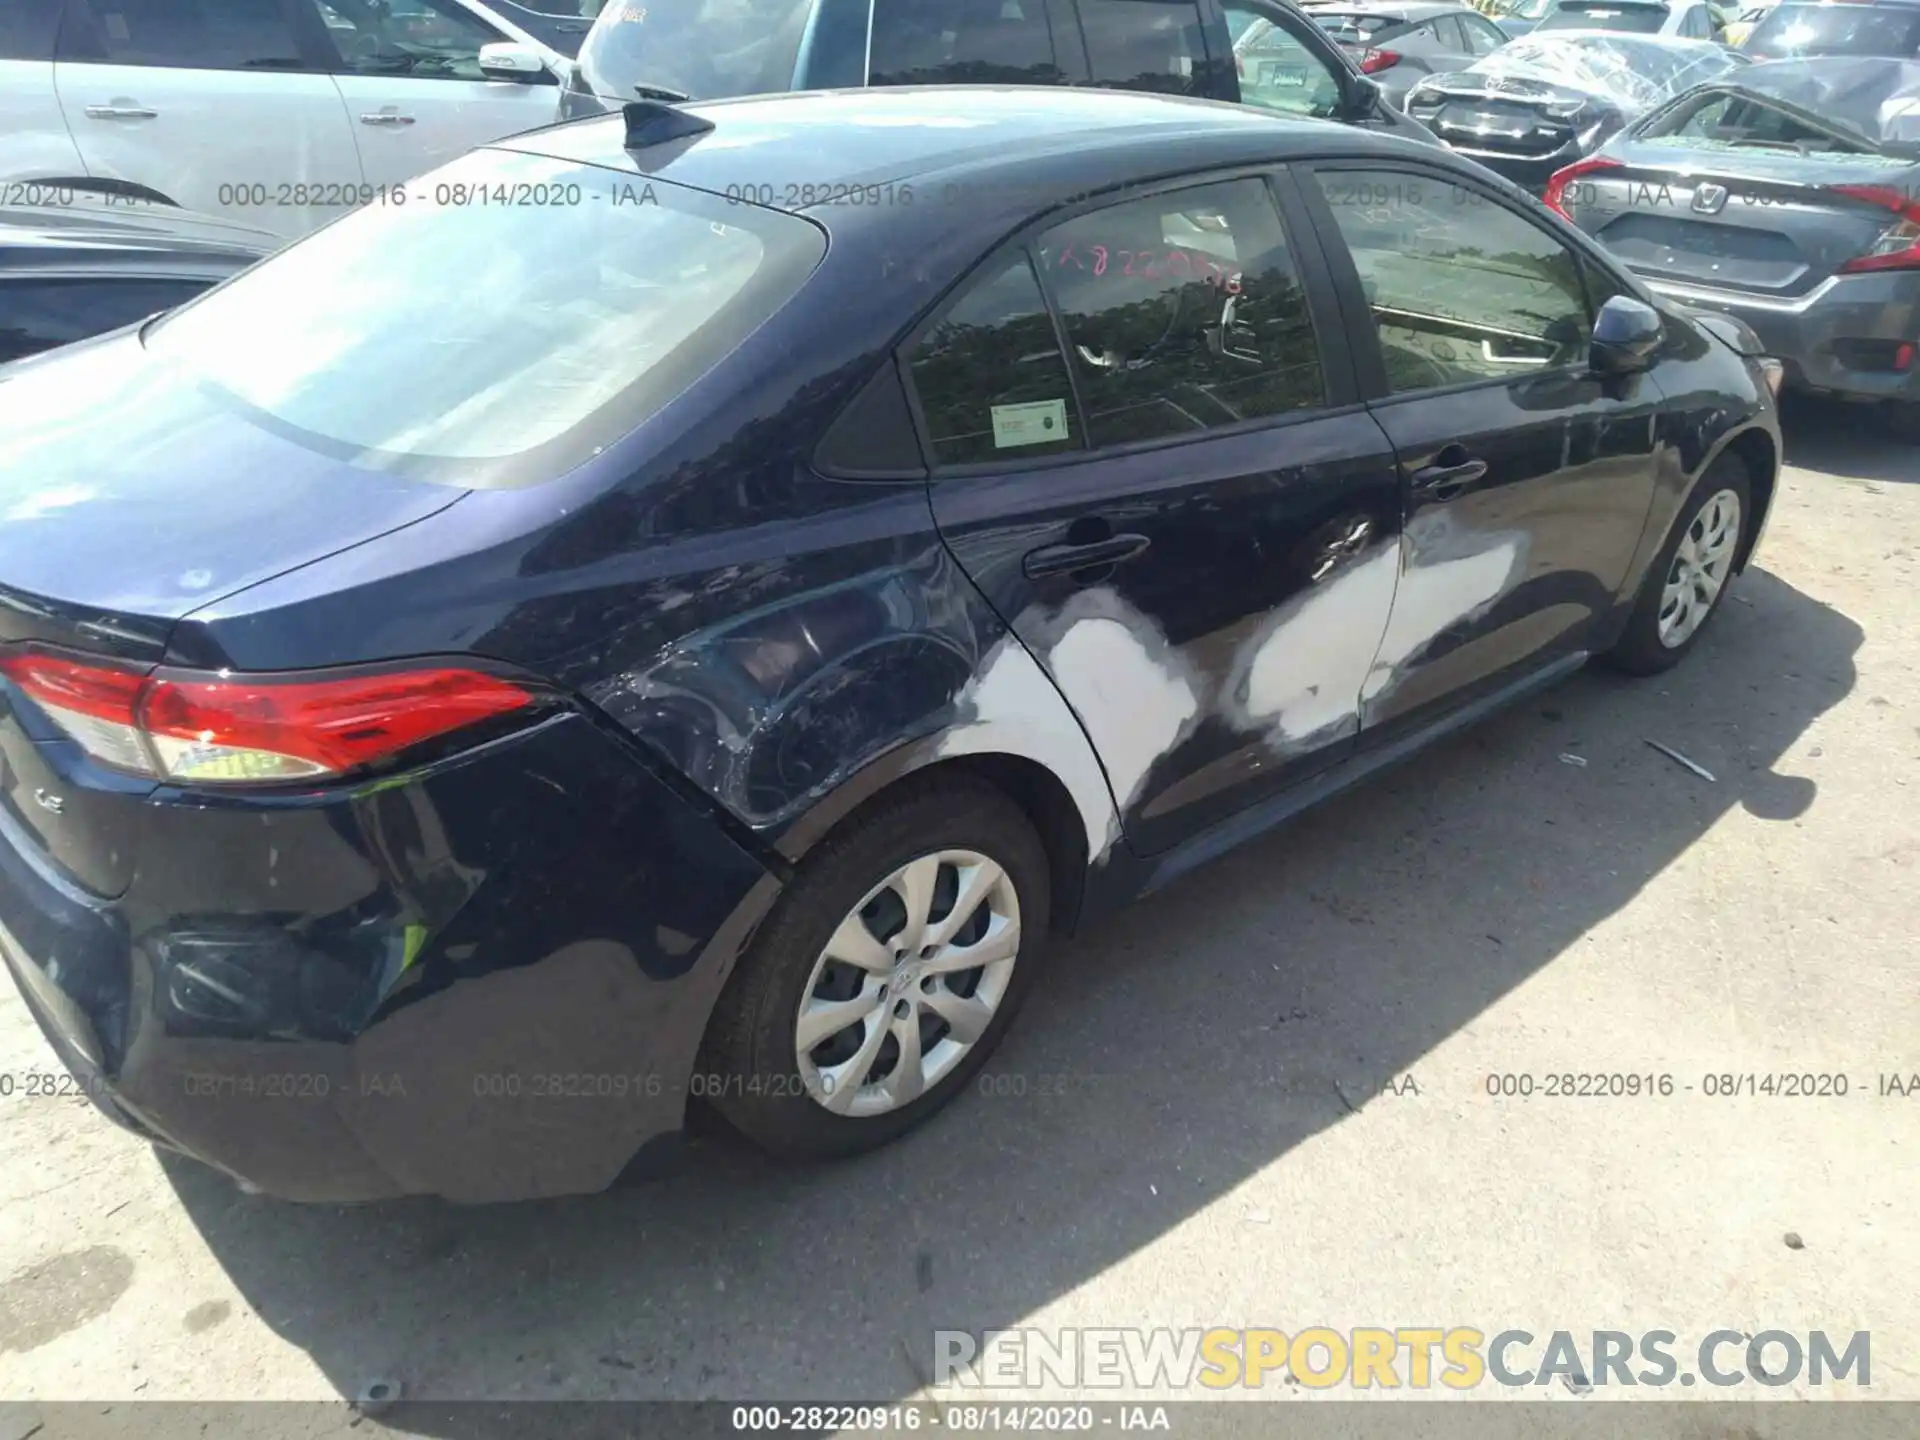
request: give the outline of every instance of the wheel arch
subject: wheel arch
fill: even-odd
[[[1752,426],[1733,434],[1715,455],[1732,454],[1741,460],[1747,470],[1752,511],[1746,522],[1734,566],[1736,572],[1744,570],[1767,523],[1775,496],[1780,465],[1780,453],[1774,437],[1764,428]]]
[[[1047,854],[1050,876],[1050,930],[1068,936],[1078,927],[1087,893],[1090,867],[1089,830],[1083,808],[1066,782],[1047,765],[1034,757],[1004,750],[983,750],[943,755],[938,740],[906,746],[877,759],[847,779],[780,837],[776,847],[784,860],[797,865],[825,839],[858,822],[861,815],[908,784],[936,783],[943,778],[968,778],[990,785],[1011,800],[1033,825]]]

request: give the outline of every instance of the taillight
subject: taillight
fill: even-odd
[[[151,673],[39,652],[0,658],[0,670],[92,757],[122,770],[196,784],[241,784],[325,778],[351,771],[468,726],[533,704],[535,693],[501,677],[463,668],[406,669],[332,677],[167,671]]]
[[[1588,175],[1604,171],[1624,168],[1623,162],[1602,158],[1590,158],[1575,162],[1557,171],[1550,177],[1543,195],[1544,205],[1568,218],[1572,218],[1565,206],[1566,194],[1571,185]]]
[[[1920,200],[1892,187],[1842,184],[1826,188],[1831,193],[1877,206],[1892,212],[1896,218],[1868,251],[1836,267],[1841,274],[1920,268]]]
[[[1368,48],[1360,57],[1359,66],[1362,73],[1371,75],[1392,67],[1400,63],[1402,56],[1397,52],[1385,49]]]

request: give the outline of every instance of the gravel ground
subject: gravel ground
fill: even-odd
[[[1872,1396],[1920,1399],[1920,1098],[1878,1094],[1881,1076],[1920,1073],[1915,886],[1920,864],[1920,452],[1875,437],[1852,412],[1803,406],[1789,414],[1791,463],[1765,551],[1689,663],[1651,683],[1586,674],[1237,853],[1062,948],[982,1090],[900,1145],[838,1168],[785,1170],[711,1137],[676,1178],[589,1198],[474,1210],[425,1202],[352,1209],[294,1207],[246,1195],[198,1165],[160,1157],[76,1100],[7,1099],[0,1108],[0,1393],[9,1400],[338,1399],[385,1375],[419,1398],[900,1398],[923,1386],[936,1330],[1016,1326],[1413,1326],[1677,1332],[1684,1346],[1714,1329],[1872,1331]],[[1671,1073],[1669,1098],[1494,1099],[1489,1074]],[[1782,1071],[1846,1074],[1846,1098],[1708,1097],[1704,1076]],[[0,1071],[23,1075],[55,1064],[10,984],[0,994]],[[1648,746],[1653,738],[1711,770],[1711,784]],[[1798,1381],[1765,1398],[1821,1394]]]

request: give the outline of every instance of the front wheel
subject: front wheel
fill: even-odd
[[[977,1073],[1003,1035],[1036,972],[1049,921],[1049,875],[1046,852],[1027,817],[1000,791],[969,778],[911,784],[860,813],[809,857],[725,989],[709,1030],[700,1067],[703,1087],[719,1114],[765,1150],[801,1159],[854,1154],[889,1141],[940,1109]]]
[[[1683,504],[1679,518],[1655,562],[1648,568],[1623,636],[1604,659],[1626,673],[1648,675],[1672,668],[1693,646],[1721,605],[1752,510],[1750,481],[1744,463],[1734,454],[1722,454],[1709,466]]]

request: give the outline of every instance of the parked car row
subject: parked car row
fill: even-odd
[[[678,105],[635,98],[615,114],[500,140],[436,172],[407,203],[363,206],[162,317],[0,368],[0,956],[77,1087],[115,1121],[276,1195],[325,1203],[432,1193],[470,1202],[596,1190],[662,1160],[696,1100],[773,1153],[826,1158],[885,1143],[957,1100],[968,1124],[1004,1123],[1010,1108],[963,1100],[1065,934],[1588,662],[1652,675],[1698,646],[1765,532],[1781,465],[1772,365],[1750,327],[1665,300],[1591,236],[1469,159],[1396,132],[1172,94],[1006,86],[856,89]],[[520,186],[569,197],[562,205],[466,204]]]

